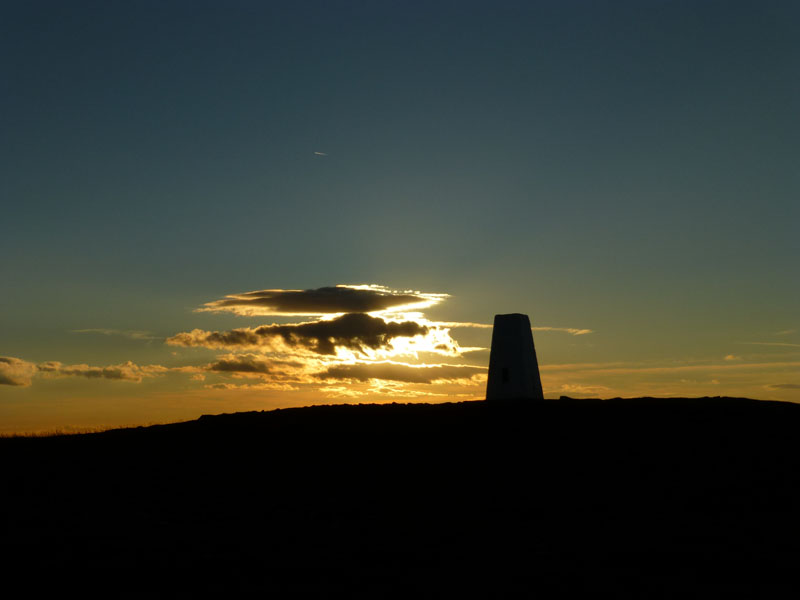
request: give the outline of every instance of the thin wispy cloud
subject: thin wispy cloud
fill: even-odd
[[[456,381],[467,382],[485,373],[487,369],[479,366],[438,364],[432,365],[412,365],[387,361],[385,362],[346,364],[332,366],[322,372],[315,374],[316,378],[324,380],[355,380],[364,382],[376,379],[412,383],[429,383],[448,381]]]
[[[473,394],[460,394],[437,392],[430,389],[425,390],[409,388],[404,383],[384,380],[371,380],[369,386],[362,389],[355,389],[352,384],[344,385],[327,385],[319,388],[320,392],[324,393],[327,398],[351,400],[368,396],[385,396],[393,399],[404,398],[409,400],[422,399],[458,398],[465,399],[474,399]]]
[[[774,342],[739,342],[740,344],[753,345],[763,346],[784,347],[800,348],[800,344],[796,343]]]
[[[74,333],[79,333],[96,334],[108,336],[119,336],[137,340],[151,340],[164,339],[153,335],[151,332],[134,330],[122,330],[102,328],[90,328],[86,329],[76,329],[71,331]]]
[[[791,387],[766,388],[768,384],[793,383],[800,367],[800,361],[781,361],[755,360],[749,363],[746,359],[735,357],[732,361],[721,358],[714,360],[680,361],[625,361],[601,363],[581,363],[540,365],[543,387],[551,392],[559,389],[567,395],[612,397],[616,396],[635,397],[649,396],[666,397],[683,397],[687,395],[742,395],[756,398],[763,397],[763,390],[771,389],[774,395],[786,399],[800,399],[797,395],[797,390]],[[603,386],[607,391],[590,389]]]
[[[633,363],[581,363],[554,365],[540,365],[540,370],[544,372],[580,371],[606,375],[615,374],[670,373],[729,370],[733,371],[740,370],[761,370],[780,369],[800,367],[800,361],[784,361],[782,362],[765,362],[751,363],[741,362],[690,364],[660,365]]]
[[[607,393],[611,391],[609,387],[600,385],[565,384],[560,385],[560,391],[570,394],[579,394],[583,395],[592,394],[598,395]]]
[[[450,394],[433,390],[429,386],[433,384],[425,384],[425,389],[408,387],[407,383],[383,380],[372,380],[367,390],[370,394],[393,398],[403,398],[411,400],[420,399],[444,398],[450,396]]]
[[[585,335],[593,333],[593,330],[589,329],[570,328],[554,327],[532,327],[533,331],[563,332],[575,336]]]
[[[488,329],[492,329],[493,325],[489,324],[479,323],[465,322],[443,321],[436,321],[437,326],[452,328],[467,328]]]
[[[328,156],[328,153],[316,151],[315,150],[314,155],[319,156]]]
[[[792,334],[796,332],[796,329],[788,329],[780,331],[779,331],[774,334],[776,335],[787,335]]]
[[[581,328],[555,327],[546,326],[533,326],[532,331],[561,332],[576,336],[594,333],[593,329]],[[455,328],[469,328],[492,329],[494,325],[483,323],[461,322],[437,321],[431,323],[440,326]]]
[[[298,391],[299,387],[286,383],[265,382],[255,383],[241,383],[219,382],[217,383],[203,385],[205,389],[232,391]]]
[[[342,398],[351,399],[365,396],[370,393],[365,390],[357,390],[349,386],[343,385],[334,386],[334,385],[319,387],[319,391],[325,394],[329,398]]]
[[[769,384],[766,386],[768,389],[781,390],[800,390],[800,384],[788,383],[781,383],[777,384]]]

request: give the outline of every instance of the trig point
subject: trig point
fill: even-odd
[[[543,395],[529,317],[524,314],[514,314],[495,315],[493,329],[486,396],[486,400],[501,400],[520,399],[543,400]]]

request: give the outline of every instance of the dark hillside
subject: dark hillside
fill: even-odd
[[[74,436],[0,439],[4,471],[2,513],[4,582],[20,580],[31,590],[41,588],[170,596],[264,592],[329,594],[340,590],[350,596],[546,591],[547,597],[577,593],[638,597],[773,596],[790,593],[800,554],[800,405],[729,398],[694,399],[568,400],[536,402],[324,406],[204,417],[192,422]]]

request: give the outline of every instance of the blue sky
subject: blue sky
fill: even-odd
[[[0,355],[36,364],[54,360],[66,365],[158,364],[170,369],[199,359],[162,341],[191,329],[222,330],[292,320],[195,313],[194,309],[229,294],[264,289],[308,290],[339,284],[373,284],[451,296],[425,314],[442,322],[490,323],[494,313],[526,312],[536,326],[593,330],[591,334],[534,331],[547,395],[706,394],[718,389],[728,394],[799,400],[800,322],[798,152],[800,148],[798,4],[786,2],[172,2],[10,2],[0,8],[0,200],[0,277]],[[201,385],[167,378],[135,384],[41,376],[24,386],[0,386],[0,409],[48,427],[119,422],[85,399],[135,397],[142,408],[123,412],[129,421],[157,421],[207,410],[186,397],[217,393],[214,406],[253,407],[330,400],[322,393],[255,395],[245,404]],[[548,383],[545,367],[572,364],[644,364],[649,368],[719,366],[721,371],[694,377],[594,373],[591,368]],[[463,346],[488,346],[488,330],[452,330]],[[157,396],[169,388],[179,409],[166,413]],[[146,332],[151,338],[74,331],[85,329]],[[485,365],[487,356],[477,350],[457,359]],[[480,386],[451,393],[481,394]]]

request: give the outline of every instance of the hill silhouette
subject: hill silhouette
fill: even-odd
[[[0,439],[4,466],[2,512],[4,582],[25,584],[25,589],[96,591],[113,595],[188,596],[211,594],[344,595],[362,597],[478,593],[487,595],[541,593],[548,597],[607,594],[617,597],[709,597],[790,595],[800,554],[800,447],[800,405],[732,398],[575,400],[564,398],[557,401],[322,406],[202,417],[190,422],[69,436]]]

